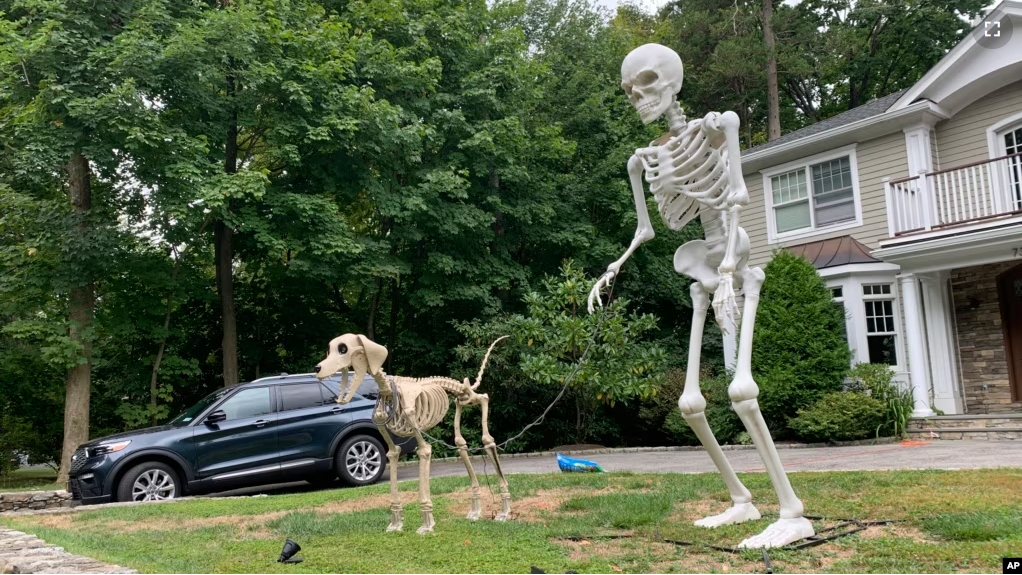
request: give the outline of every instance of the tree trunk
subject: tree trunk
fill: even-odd
[[[768,103],[768,140],[775,140],[781,137],[777,60],[775,46],[775,38],[772,25],[773,13],[772,0],[762,0],[762,27],[764,38],[764,44],[767,55],[767,81]]]
[[[399,314],[400,301],[399,282],[399,278],[393,278],[391,284],[391,298],[390,321],[388,347],[392,352],[388,354],[386,371],[393,372],[392,363],[393,352],[396,346],[398,334],[398,330],[397,326]]]
[[[61,483],[68,479],[72,455],[79,445],[88,440],[89,430],[92,343],[89,332],[93,322],[95,300],[94,285],[90,282],[71,289],[69,315],[70,323],[69,338],[81,346],[82,353],[77,364],[67,373],[64,418],[64,433],[60,464],[57,481]],[[85,218],[91,207],[91,186],[88,160],[77,151],[72,156],[67,166],[70,201],[73,209],[80,218],[79,231],[84,232],[87,225]]]
[[[377,278],[375,282],[375,289],[371,300],[368,320],[367,325],[366,335],[370,340],[375,341],[375,320],[379,305],[383,282],[383,278]]]
[[[223,361],[223,379],[226,388],[239,384],[236,316],[233,286],[233,248],[232,243],[233,231],[223,220],[215,222],[214,229],[216,278],[219,298],[221,304],[223,335],[222,343]],[[232,111],[228,122],[227,137],[225,148],[225,172],[229,174],[237,173],[238,140],[237,111]],[[235,91],[235,83],[232,77],[227,78],[228,96],[232,97]]]

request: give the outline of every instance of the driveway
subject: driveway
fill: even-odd
[[[777,449],[787,472],[928,469],[967,469],[1009,467],[1022,467],[1022,441],[955,441],[912,442],[875,445],[838,447],[784,448]],[[716,468],[704,450],[609,453],[571,456],[596,461],[607,471],[694,473],[715,472]],[[509,457],[501,460],[505,474],[528,473],[556,473],[558,469],[554,455],[531,457]],[[737,472],[765,472],[756,449],[726,450],[725,455]],[[210,495],[210,497],[308,491],[314,488],[303,482],[298,482],[234,490]],[[465,468],[459,460],[433,461],[431,468],[431,477],[465,475]],[[418,465],[400,465],[399,480],[418,479]],[[480,458],[474,456],[473,465],[477,473],[495,474],[491,463],[484,467]]]

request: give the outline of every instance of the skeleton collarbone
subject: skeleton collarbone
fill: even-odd
[[[724,209],[729,189],[728,158],[726,143],[723,133],[707,129],[703,119],[688,122],[684,130],[677,134],[670,134],[654,142],[648,147],[636,151],[643,164],[645,179],[650,187],[650,193],[657,199],[658,210],[666,225],[673,230],[680,230],[698,214],[701,206],[716,210]]]

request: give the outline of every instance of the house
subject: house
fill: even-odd
[[[800,253],[812,261],[846,312],[846,334],[856,362],[880,362],[892,365],[899,380],[912,387],[915,400],[915,428],[947,438],[1017,438],[1022,433],[1022,0],[1004,0],[963,40],[913,86],[742,152],[742,168],[752,201],[740,219],[752,242],[751,265],[764,266],[778,248]],[[734,338],[725,338],[725,349],[734,356]]]

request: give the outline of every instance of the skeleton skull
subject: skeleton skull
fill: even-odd
[[[643,45],[631,51],[623,61],[621,71],[622,81],[621,85],[632,104],[638,112],[644,124],[648,124],[662,116],[675,100],[675,96],[681,89],[683,78],[683,67],[681,59],[676,52],[662,45],[652,43]]]

